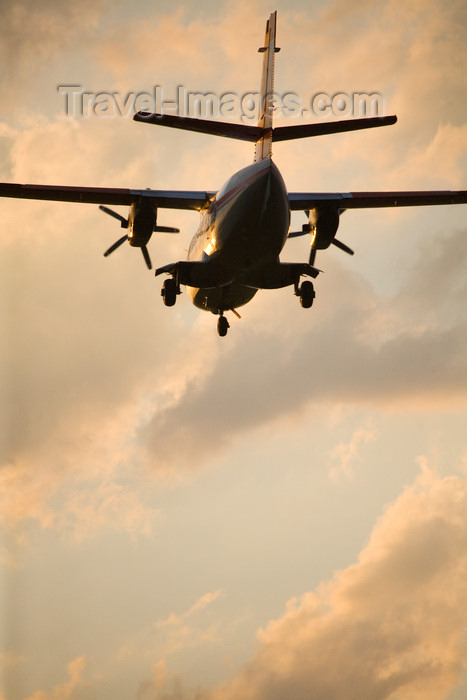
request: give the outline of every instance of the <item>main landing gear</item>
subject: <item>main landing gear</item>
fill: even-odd
[[[310,280],[305,280],[300,286],[296,285],[295,288],[295,295],[299,297],[302,308],[310,308],[313,304],[315,293],[313,284]]]
[[[165,306],[171,306],[175,305],[176,301],[177,294],[180,293],[176,281],[172,278],[167,278],[164,282],[161,292]]]

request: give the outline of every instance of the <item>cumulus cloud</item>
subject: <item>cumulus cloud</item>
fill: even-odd
[[[221,589],[213,592],[209,592],[200,597],[188,610],[181,614],[172,614],[167,618],[156,623],[156,628],[161,628],[179,626],[194,615],[203,610],[214,602],[222,593]]]
[[[280,81],[275,86],[292,90],[307,98],[321,89],[332,95],[336,92],[378,93],[383,95],[385,113],[398,115],[398,124],[384,129],[314,140],[295,146],[302,151],[303,172],[296,168],[292,174],[300,184],[310,177],[310,163],[313,163],[313,183],[319,175],[320,186],[334,190],[337,182],[347,188],[351,181],[353,189],[369,189],[368,182],[376,189],[416,189],[420,187],[463,187],[461,172],[465,155],[465,87],[466,24],[464,3],[454,0],[440,7],[429,0],[396,1],[387,3],[354,2],[351,6],[339,2],[327,3],[313,11],[279,13],[279,43],[289,51],[291,45],[311,69],[305,74],[297,71],[289,53],[279,56]],[[415,171],[410,162],[426,166]],[[306,152],[312,161],[304,159]]]
[[[414,148],[409,151],[405,160],[401,162],[399,166],[394,168],[392,175],[395,181],[404,182],[407,189],[429,189],[433,187],[436,178],[437,187],[446,189],[463,188],[464,166],[465,153],[467,148],[467,124],[457,126],[450,124],[440,124],[431,141],[426,144],[426,148],[418,150]]]
[[[190,308],[185,296],[173,311],[161,307],[158,284],[146,272],[139,253],[124,247],[105,262],[101,253],[120,235],[114,222],[89,206],[2,201],[1,310],[7,330],[2,339],[2,473],[2,524],[8,529],[32,518],[43,528],[54,528],[81,540],[102,529],[148,535],[157,523],[157,508],[141,493],[155,475],[190,473],[260,426],[285,426],[329,402],[383,406],[437,406],[465,402],[467,373],[465,316],[467,239],[463,224],[454,232],[451,218],[444,236],[429,236],[390,298],[377,295],[368,282],[324,252],[321,261],[327,272],[317,280],[317,302],[310,312],[301,311],[287,290],[259,293],[223,344],[215,334],[215,319]],[[465,579],[465,484],[461,479],[424,478],[411,488],[384,514],[359,562],[303,598],[291,602],[283,619],[271,624],[260,636],[261,649],[251,664],[219,697],[228,698],[349,697],[348,689],[370,697],[426,697],[423,674],[437,700],[453,686],[461,667],[460,629],[466,607],[458,582]],[[422,0],[382,3],[332,3],[332,8],[280,11],[277,88],[310,95],[317,90],[384,90],[387,111],[399,113],[399,124],[391,129],[277,146],[277,155],[290,189],[449,187],[462,186],[465,132],[461,85],[465,79],[465,3],[454,1],[438,7]],[[268,9],[240,3],[204,18],[166,8],[141,21],[100,25],[106,3],[79,2],[69,7],[52,1],[3,3],[3,65],[11,66],[8,99],[15,108],[24,104],[22,90],[57,61],[66,63],[72,47],[79,65],[95,57],[95,80],[111,78],[122,88],[162,80],[169,86],[190,80],[199,90],[257,88],[260,57],[253,55],[262,38]],[[117,121],[47,119],[36,112],[20,123],[0,124],[1,178],[65,184],[213,188],[252,156],[243,146]],[[216,599],[203,597],[184,613],[159,621],[165,649],[217,639],[215,624],[194,630],[193,617]],[[151,241],[151,255],[162,264],[181,257],[197,221],[189,215],[166,212],[160,223],[187,225],[184,239]],[[181,698],[184,689],[160,661],[140,692],[141,698]],[[65,699],[79,687],[85,662],[77,658],[68,669],[69,680],[33,700]],[[356,431],[335,457],[342,473],[368,435]],[[311,66],[305,75],[295,69],[298,63]],[[90,51],[79,48],[83,36]]]
[[[258,294],[222,346],[215,335],[213,319],[188,309],[186,297],[173,311],[161,308],[158,287],[144,272],[139,252],[122,248],[104,264],[101,253],[119,235],[113,221],[91,208],[71,205],[3,201],[2,310],[8,328],[2,352],[8,372],[2,380],[2,394],[8,397],[2,443],[6,479],[13,487],[6,496],[13,523],[20,515],[37,518],[44,527],[60,521],[49,497],[78,471],[86,490],[98,463],[105,473],[105,487],[118,493],[118,482],[110,477],[122,464],[147,465],[153,474],[189,470],[206,462],[236,439],[262,425],[293,417],[322,401],[372,402],[435,401],[465,397],[465,233],[453,234],[426,248],[399,292],[388,301],[375,295],[366,282],[333,263],[326,263],[327,275],[317,280],[317,305],[305,316],[285,291]],[[8,158],[2,163],[3,178],[66,184],[211,187],[222,184],[229,147],[201,136],[192,137],[193,151],[186,156],[178,135],[116,120],[72,122],[60,117],[51,121],[36,115],[20,127],[3,125],[0,132]],[[433,100],[441,80],[427,81],[427,46],[436,38],[440,65],[459,51],[461,4],[454,2],[432,15],[417,11],[426,4],[413,2],[390,6],[359,4],[349,12],[340,3],[305,15],[296,9],[279,13],[279,42],[284,48],[278,68],[284,88],[293,90],[294,50],[314,65],[313,75],[301,76],[303,90],[316,89],[316,74],[346,81],[358,64],[363,83],[376,89],[381,78],[388,86],[400,82],[404,57],[405,96],[422,80]],[[241,4],[205,21],[189,12],[165,10],[126,25],[103,26],[96,73],[113,70],[116,77],[138,77],[141,66],[199,73],[199,62],[209,64],[203,75],[244,86],[243,54],[263,38],[264,10]],[[408,153],[405,137],[377,149],[362,145],[381,136],[357,134],[301,146],[299,154],[290,143],[290,157],[279,153],[291,182],[306,190],[311,185],[309,153],[313,153],[313,177],[333,184],[361,159],[367,166],[365,186],[376,170],[385,179],[412,186],[420,175],[441,173],[445,186],[458,181],[464,130],[453,117],[453,125],[439,126],[439,111],[428,110],[423,116],[430,129],[421,146],[415,137],[421,125],[416,120],[405,127],[417,150]],[[67,28],[55,41],[67,42],[68,12],[51,1],[38,22],[37,40],[62,21]],[[184,256],[185,240],[151,241],[151,254],[163,263]],[[80,2],[76,7],[93,32],[106,6]],[[4,10],[13,37],[14,24],[30,4],[6,4]],[[194,231],[196,219],[168,212],[159,221],[174,226],[182,220]],[[459,89],[455,71],[442,86],[451,101]],[[127,498],[128,521],[146,529],[146,518],[132,518],[136,503]],[[20,43],[18,50],[27,66],[35,41]],[[73,514],[88,517],[92,511],[73,504]],[[112,511],[95,503],[96,520]],[[123,31],[134,50],[121,52]],[[51,42],[47,50],[60,53],[62,44]],[[408,18],[400,39],[400,13]],[[453,43],[441,42],[441,33],[450,34]],[[212,62],[210,45],[222,58]],[[254,33],[242,31],[254,21]],[[366,60],[374,48],[378,60]]]
[[[138,700],[154,700],[162,698],[178,698],[183,699],[186,695],[180,674],[173,674],[168,672],[166,659],[174,656],[187,649],[191,652],[196,648],[205,646],[210,647],[218,643],[222,632],[219,620],[213,622],[206,618],[207,609],[222,595],[221,589],[203,594],[188,610],[181,613],[172,613],[166,618],[157,621],[154,626],[156,637],[156,642],[153,654],[164,655],[152,666],[152,677],[139,683]]]
[[[203,348],[186,359],[176,319],[164,313],[155,279],[146,271],[140,252],[124,248],[107,261],[101,254],[120,234],[114,220],[104,216],[93,207],[2,200],[2,218],[6,234],[2,239],[1,310],[4,328],[0,350],[4,370],[0,377],[2,397],[1,441],[2,521],[9,528],[25,519],[35,519],[44,527],[59,527],[79,538],[103,525],[147,533],[154,514],[135,493],[121,492],[130,475],[134,432],[145,420],[152,404],[162,405],[167,395],[176,395],[202,362]],[[3,175],[20,181],[101,184],[104,179],[109,185],[148,184],[150,172],[149,155],[134,155],[128,143],[115,149],[115,135],[125,133],[126,125],[117,121],[110,130],[100,123],[81,124],[60,118],[55,123],[41,118],[25,127],[3,130],[10,147],[10,170]],[[171,241],[156,241],[154,248],[168,243],[167,255],[171,257]],[[121,174],[121,159],[130,161]],[[173,223],[167,215],[160,223]]]
[[[129,309],[138,302],[133,293],[147,294],[146,287],[131,279],[127,268],[128,287],[133,289],[109,316],[113,301],[107,292],[98,300],[93,286],[87,287],[89,275],[73,286],[54,279],[58,272],[47,262],[48,281],[56,291],[50,296],[47,286],[40,284],[41,266],[36,269],[40,291],[17,331],[9,383],[9,414],[3,446],[6,465],[1,477],[5,483],[3,517],[10,525],[34,517],[45,527],[62,527],[80,537],[105,524],[147,532],[154,515],[135,494],[122,494],[119,481],[144,465],[154,474],[190,472],[215,457],[235,440],[259,427],[296,416],[329,401],[385,406],[424,405],[464,401],[467,387],[465,301],[466,234],[462,232],[431,242],[394,298],[375,297],[362,280],[335,265],[328,267],[321,297],[309,313],[296,308],[296,300],[260,293],[245,318],[233,328],[227,344],[220,345],[214,329],[214,318],[202,315],[191,329],[181,330],[176,316],[163,314],[154,299],[154,327],[159,326],[157,334],[146,334],[145,327]],[[75,305],[88,312],[63,313]],[[56,512],[58,497],[61,493],[62,512]],[[104,479],[103,491],[94,479]],[[120,518],[113,517],[118,502]],[[124,336],[120,319],[126,319]],[[81,484],[77,498],[72,492]],[[35,344],[29,344],[32,330]],[[75,318],[70,334],[70,318]]]
[[[8,100],[7,104],[13,108],[17,107],[11,99],[11,91],[20,86],[24,89],[38,75],[39,71],[45,67],[62,52],[76,47],[80,42],[93,36],[104,8],[108,4],[108,0],[80,0],[71,4],[61,3],[57,0],[47,0],[39,5],[32,0],[5,0],[2,4],[0,14],[0,59],[4,67],[2,100]]]
[[[354,475],[355,462],[358,461],[358,453],[361,446],[376,439],[376,431],[368,425],[357,428],[353,433],[349,441],[340,443],[332,450],[330,455],[331,463],[329,470],[330,479],[337,480],[342,477],[346,478],[350,478]]]
[[[467,595],[464,583],[467,570],[467,480],[456,476],[440,478],[425,457],[420,457],[420,474],[381,515],[357,561],[302,596],[288,601],[284,615],[257,632],[258,650],[232,680],[214,689],[188,689],[179,674],[169,675],[165,662],[159,661],[153,668],[153,680],[140,684],[140,698],[155,700],[169,699],[216,700],[277,700],[287,697],[306,700],[342,697],[351,699],[392,700],[406,698],[428,700],[456,697],[467,668],[465,629],[467,621]]]
[[[37,691],[27,698],[27,700],[67,700],[73,696],[76,690],[82,684],[82,678],[86,664],[86,660],[84,656],[80,656],[69,663],[67,667],[68,679],[64,684],[56,686],[52,691]]]
[[[136,78],[138,85],[151,85],[155,82],[167,90],[166,95],[173,94],[172,90],[181,80],[190,89],[207,91],[215,89],[226,90],[238,89],[251,90],[259,79],[260,58],[257,59],[258,77],[254,74],[255,84],[244,84],[245,74],[241,75],[244,81],[239,83],[239,72],[236,65],[238,59],[246,50],[254,59],[257,46],[262,41],[267,9],[263,11],[255,5],[242,1],[233,6],[226,3],[206,13],[201,9],[196,15],[188,7],[163,8],[144,18],[133,19],[129,25],[116,27],[116,31],[107,35],[96,50],[97,57],[103,66],[112,71],[119,84],[123,85]]]
[[[270,298],[262,306],[256,301],[257,316],[248,320],[249,329],[225,348],[202,381],[186,385],[186,390],[177,402],[156,414],[141,431],[141,441],[158,460],[190,467],[223,449],[236,435],[280,418],[296,414],[313,404],[336,400],[354,403],[372,403],[380,405],[465,400],[467,385],[467,368],[464,349],[467,338],[465,314],[465,267],[467,263],[467,240],[464,231],[451,236],[444,236],[425,249],[424,256],[409,273],[406,282],[393,299],[377,299],[357,276],[352,276],[335,267],[327,271],[334,279],[326,284],[320,309],[312,309],[305,325],[300,311],[292,317],[286,305]],[[433,286],[434,271],[441,284],[436,290]]]
[[[268,625],[258,636],[260,647],[253,659],[231,684],[227,684],[212,696],[226,699],[271,700],[287,697],[306,700],[342,697],[375,699],[417,698],[441,700],[454,688],[466,663],[464,636],[467,604],[464,582],[467,569],[467,482],[457,477],[438,478],[425,464],[419,477],[381,516],[356,564],[336,573],[333,579],[300,598],[289,601],[284,616]]]
[[[364,0],[350,6],[344,2],[327,3],[316,11],[318,17],[306,12],[280,16],[280,29],[282,34],[300,44],[313,66],[314,77],[324,78],[337,90],[383,90],[387,108],[391,105],[405,123],[409,119],[411,129],[422,114],[426,117],[418,122],[419,136],[426,137],[439,119],[450,119],[455,125],[465,121],[460,90],[465,81],[462,58],[465,54],[465,6],[460,0],[453,0],[440,7],[429,0],[411,0],[403,3],[397,0],[387,3],[369,3]],[[298,24],[302,24],[302,32],[297,31]]]

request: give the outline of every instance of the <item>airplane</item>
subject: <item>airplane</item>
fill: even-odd
[[[272,158],[272,142],[392,125],[398,120],[396,116],[370,117],[321,123],[273,127],[273,99],[275,54],[280,50],[276,45],[276,11],[267,20],[264,44],[258,49],[263,55],[259,112],[256,126],[164,114],[137,112],[132,119],[136,121],[248,141],[255,143],[254,162],[231,176],[218,192],[37,185],[0,183],[0,196],[9,197],[99,204],[101,210],[117,219],[127,232],[104,253],[106,257],[126,241],[133,247],[139,247],[150,270],[152,265],[147,246],[153,232],[179,232],[174,228],[157,225],[158,209],[198,210],[201,216],[200,224],[190,244],[187,259],[163,265],[155,270],[155,275],[167,274],[161,292],[165,306],[173,306],[184,285],[195,306],[218,316],[217,331],[220,336],[225,336],[230,326],[225,313],[230,311],[240,318],[237,309],[252,300],[258,290],[292,287],[303,308],[311,308],[315,297],[314,283],[306,277],[315,279],[320,271],[315,265],[317,251],[327,249],[332,244],[352,256],[354,251],[335,237],[342,213],[348,209],[400,206],[416,206],[467,203],[467,191],[352,192],[332,193],[287,192],[284,181]],[[294,263],[280,261],[280,255],[289,237],[310,235],[310,253],[308,262]],[[304,211],[308,221],[298,232],[289,232],[291,211]],[[105,205],[130,205],[127,219]]]

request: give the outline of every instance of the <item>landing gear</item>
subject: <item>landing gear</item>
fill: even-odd
[[[217,327],[218,335],[222,337],[226,336],[228,329],[230,326],[226,317],[222,315],[220,315],[218,320]]]
[[[165,306],[173,306],[176,302],[176,298],[178,291],[176,282],[173,278],[169,278],[164,281],[163,287],[161,291],[161,295],[163,298]]]
[[[313,284],[311,281],[305,280],[301,285],[296,291],[296,295],[300,297],[300,303],[303,308],[310,308],[312,305],[315,297],[315,293]]]

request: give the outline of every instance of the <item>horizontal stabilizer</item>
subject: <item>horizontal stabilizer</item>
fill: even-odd
[[[254,142],[258,141],[263,135],[263,130],[259,127],[250,125],[230,123],[189,117],[184,117],[173,115],[142,112],[137,112],[133,118],[135,121],[181,129],[231,138]]]
[[[132,117],[135,121],[174,128],[237,139],[252,142],[257,142],[262,138],[270,134],[271,130],[264,127],[173,115],[144,112],[138,112]],[[326,122],[311,124],[306,124],[278,127],[272,129],[272,141],[274,142],[357,130],[394,124],[397,120],[397,116],[386,116],[343,120],[335,122]]]
[[[277,127],[273,129],[272,136],[273,142],[308,137],[331,134],[390,125],[395,124],[398,118],[394,115],[385,117],[377,117],[343,120],[335,122],[326,122],[311,124],[301,124],[290,126]]]

